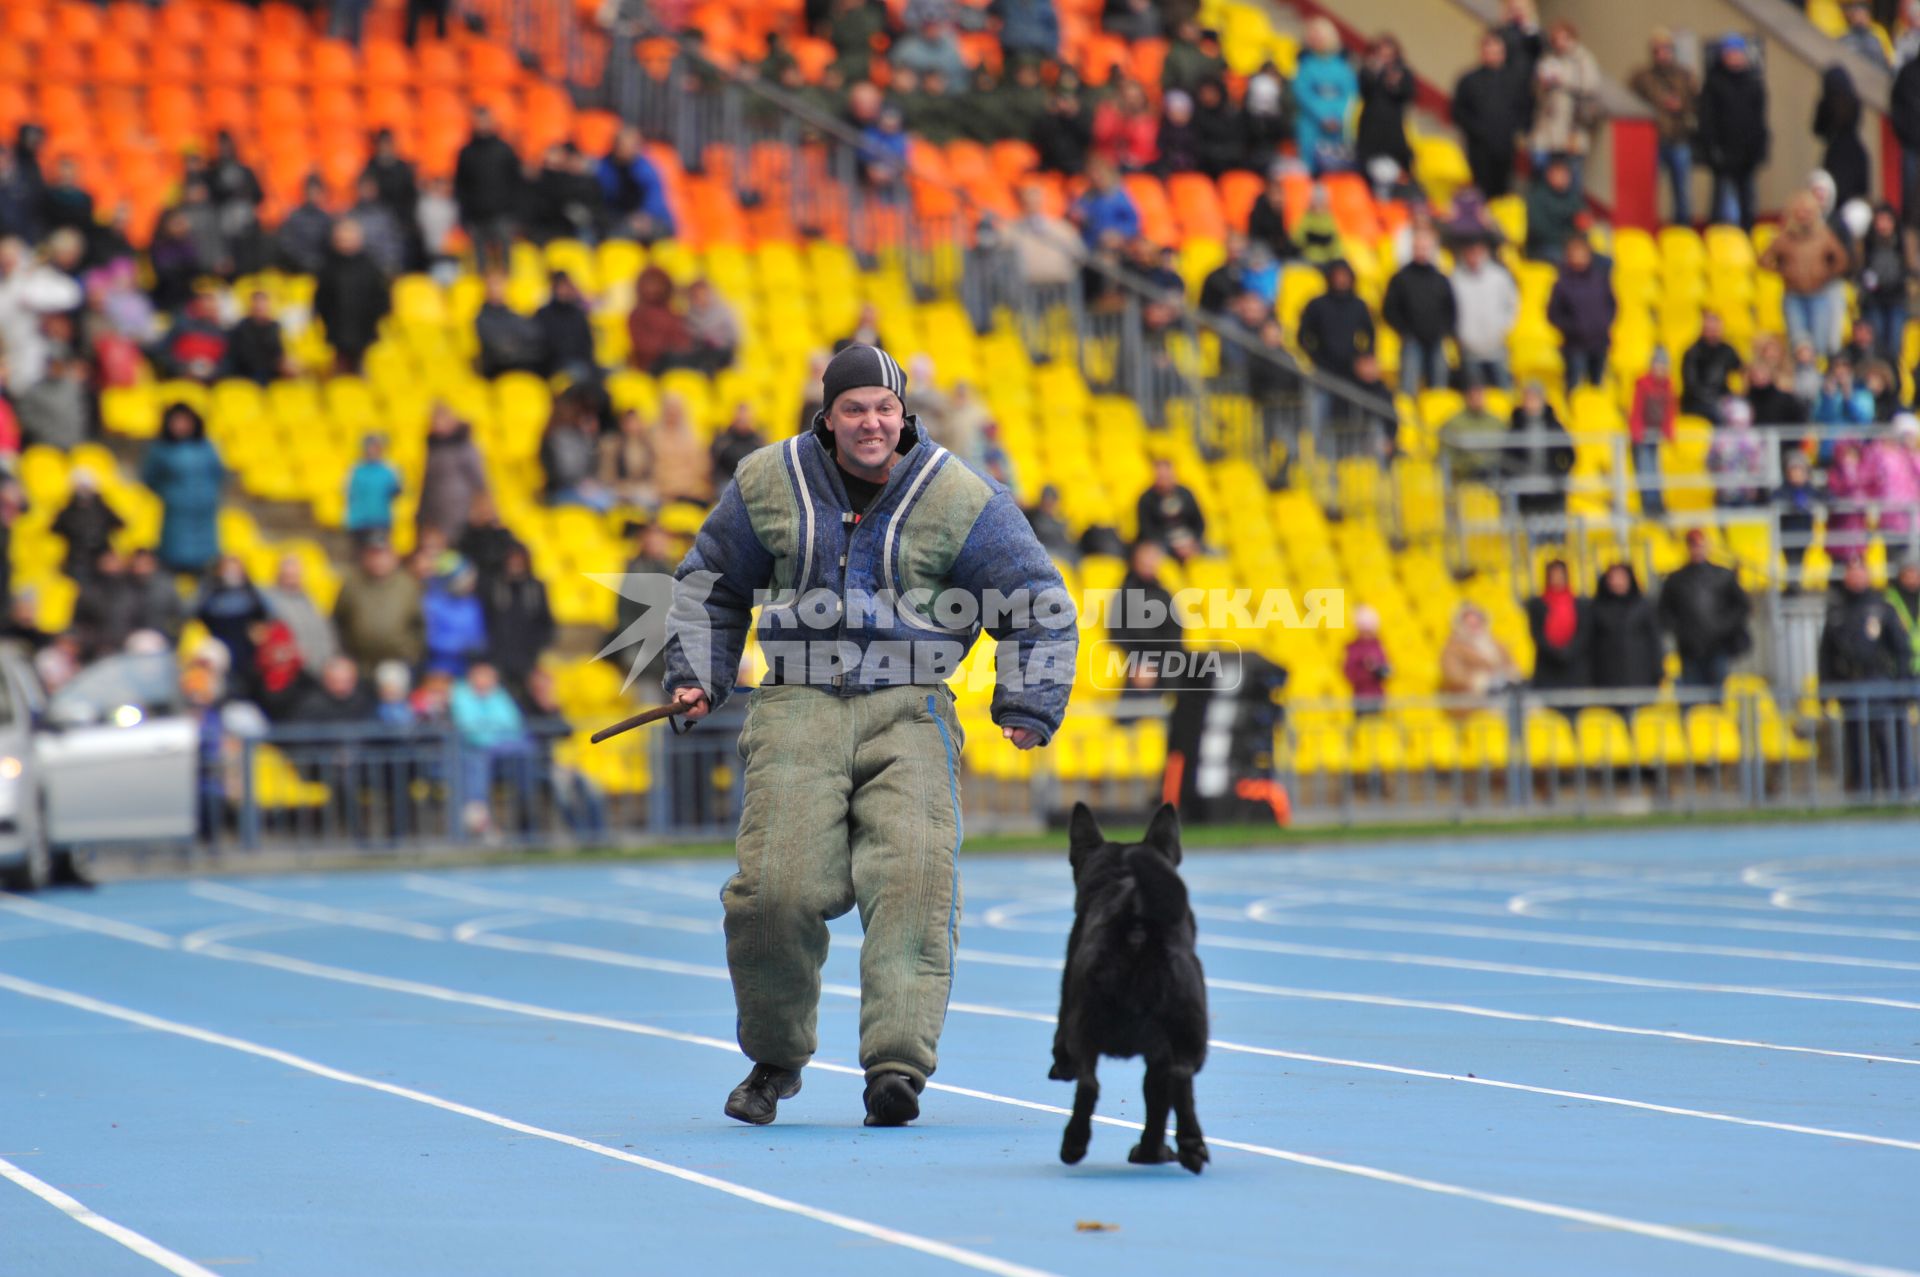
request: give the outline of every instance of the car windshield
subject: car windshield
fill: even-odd
[[[52,697],[51,709],[56,718],[71,716],[92,721],[102,720],[125,705],[137,708],[147,717],[173,710],[178,705],[178,665],[172,652],[125,654],[106,658],[83,669]]]

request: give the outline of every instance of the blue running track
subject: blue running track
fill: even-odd
[[[772,1128],[746,1129],[719,1112],[740,1075],[716,900],[727,866],[716,861],[154,881],[0,902],[0,1276],[282,1274],[1053,1274],[1279,1273],[1294,1277],[1691,1277],[1801,1272],[1920,1277],[1920,825],[1841,824],[1757,830],[1676,830],[1188,857],[1217,1040],[1196,1092],[1214,1160],[1205,1176],[1125,1164],[1139,1105],[1139,1063],[1109,1062],[1092,1154],[1076,1169],[1056,1161],[1068,1088],[1045,1078],[1070,895],[1065,856],[968,859],[961,962],[939,1072],[911,1129],[863,1130],[857,1068],[857,923],[838,922],[821,1019],[822,1055]]]

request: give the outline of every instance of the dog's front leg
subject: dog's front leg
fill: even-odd
[[[1133,1164],[1158,1165],[1174,1159],[1165,1142],[1165,1131],[1170,1103],[1169,1079],[1165,1065],[1148,1062],[1143,1087],[1146,1113],[1143,1133],[1139,1143],[1129,1152],[1128,1161]]]
[[[1085,1156],[1090,1142],[1092,1117],[1099,1095],[1099,1088],[1092,1064],[1087,1064],[1078,1080],[1072,1114],[1063,1137],[1060,1152],[1061,1160],[1068,1165],[1078,1164]]]
[[[1182,1071],[1174,1076],[1170,1083],[1178,1125],[1176,1144],[1178,1160],[1182,1167],[1198,1175],[1211,1159],[1195,1111],[1193,1093],[1193,1080],[1191,1072]]]

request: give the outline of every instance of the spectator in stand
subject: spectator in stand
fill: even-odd
[[[1467,382],[1462,408],[1443,423],[1438,432],[1439,456],[1445,461],[1448,472],[1455,481],[1485,479],[1497,469],[1498,453],[1484,446],[1474,446],[1466,442],[1468,436],[1497,434],[1507,429],[1507,425],[1489,408],[1485,382],[1476,380]]]
[[[1360,355],[1373,351],[1375,332],[1370,310],[1354,290],[1354,272],[1344,260],[1336,260],[1326,267],[1327,291],[1308,302],[1301,314],[1297,339],[1318,372],[1352,385],[1355,380],[1355,364]],[[1308,414],[1310,428],[1317,432],[1333,405],[1329,392],[1316,386],[1309,389]]]
[[[1920,524],[1920,419],[1909,413],[1902,413],[1893,420],[1890,433],[1872,444],[1863,455],[1867,492],[1879,506],[1878,528],[1883,538],[1904,543]]]
[[[1798,424],[1807,421],[1807,409],[1795,395],[1776,384],[1776,373],[1773,363],[1763,360],[1757,360],[1748,365],[1745,375],[1746,398],[1753,410],[1756,423],[1763,426]]]
[[[169,645],[177,643],[185,619],[183,603],[173,575],[162,570],[158,557],[151,549],[143,548],[134,551],[130,559],[128,577],[140,600],[139,615],[135,630],[145,629],[160,634]]]
[[[1910,676],[1920,680],[1920,555],[1909,553],[1900,562],[1894,580],[1890,582],[1886,592],[1887,600],[1893,607],[1907,635],[1914,658]]]
[[[615,629],[609,631],[597,659],[608,659],[629,676],[628,682],[643,681],[649,686],[639,698],[644,702],[653,701],[665,671],[665,646],[661,645],[646,666],[631,666],[628,648],[636,636],[644,633],[651,602],[640,590],[622,591],[616,603]],[[670,534],[658,523],[646,523],[635,528],[635,552],[622,569],[629,578],[646,576],[672,578],[679,558],[674,552]],[[656,612],[655,625],[660,626],[653,633],[664,634],[665,618]]]
[[[636,127],[625,126],[617,133],[610,153],[599,162],[598,178],[611,226],[610,233],[616,238],[628,238],[647,244],[673,236],[677,228],[661,174],[644,152],[642,135]]]
[[[1901,203],[1904,224],[1908,227],[1920,227],[1920,57],[1909,57],[1901,63],[1893,80],[1887,117],[1899,144],[1901,160]],[[1910,28],[1902,43],[1912,38],[1920,43],[1920,26]]]
[[[1557,693],[1592,686],[1592,637],[1589,604],[1573,593],[1567,563],[1555,559],[1547,564],[1541,593],[1527,601],[1526,609],[1536,656],[1530,685],[1537,690]],[[1559,708],[1571,714],[1571,707],[1563,704]]]
[[[1615,702],[1626,718],[1638,704],[1650,699],[1663,681],[1665,655],[1658,616],[1652,604],[1644,596],[1629,564],[1618,561],[1606,570],[1599,590],[1587,606],[1587,628],[1591,686],[1616,693],[1643,692],[1630,703]]]
[[[1756,214],[1755,175],[1770,153],[1766,88],[1759,69],[1752,64],[1745,36],[1731,32],[1719,42],[1717,57],[1708,68],[1699,100],[1699,142],[1703,160],[1714,175],[1712,220],[1751,230]]]
[[[1841,693],[1851,685],[1873,685],[1906,680],[1912,677],[1914,656],[1908,634],[1890,600],[1872,590],[1865,560],[1857,557],[1847,562],[1839,589],[1833,595],[1819,643],[1818,669],[1823,695]],[[1898,796],[1915,786],[1912,734],[1907,718],[1907,697],[1863,690],[1840,697],[1844,739],[1844,783],[1847,792]]]
[[[1556,155],[1546,162],[1543,178],[1529,184],[1526,199],[1526,253],[1529,258],[1557,265],[1563,263],[1567,244],[1582,232],[1582,224],[1585,220],[1585,201],[1575,177],[1574,165],[1570,157]]]
[[[1188,16],[1179,23],[1169,44],[1161,69],[1160,84],[1163,91],[1176,90],[1193,95],[1203,83],[1224,81],[1230,71],[1221,52],[1219,33],[1211,28],[1202,29],[1196,16]]]
[[[1657,518],[1664,514],[1660,453],[1661,445],[1674,443],[1677,412],[1677,398],[1671,374],[1670,358],[1664,348],[1655,347],[1648,370],[1636,381],[1627,423],[1634,468],[1639,481],[1642,511],[1645,515]]]
[[[831,69],[843,84],[866,80],[871,64],[875,39],[888,35],[891,21],[887,7],[878,0],[838,0],[833,4],[825,35],[837,54]]]
[[[230,653],[232,670],[250,670],[254,664],[255,647],[254,626],[270,616],[264,596],[247,576],[243,563],[236,555],[221,555],[203,587],[193,614]]]
[[[1867,511],[1870,502],[1869,477],[1863,458],[1863,448],[1859,441],[1849,438],[1840,440],[1833,445],[1832,461],[1826,472],[1826,504],[1828,508],[1824,539],[1829,558],[1836,564],[1864,552],[1866,545]]]
[[[1677,60],[1673,35],[1666,27],[1656,27],[1649,36],[1649,64],[1635,73],[1630,83],[1634,92],[1653,107],[1658,135],[1658,161],[1668,179],[1670,194],[1670,223],[1682,226],[1692,225],[1692,146],[1698,130],[1699,85],[1695,73]]]
[[[1153,462],[1153,478],[1150,486],[1137,502],[1137,538],[1143,541],[1151,541],[1185,559],[1195,552],[1204,544],[1206,521],[1193,492],[1178,481],[1172,460],[1157,456]]]
[[[1715,478],[1715,503],[1724,508],[1741,508],[1766,504],[1768,497],[1766,482],[1768,472],[1765,441],[1753,428],[1752,410],[1744,399],[1732,395],[1722,404],[1720,428],[1715,431],[1708,458],[1708,468]]]
[[[335,352],[336,373],[358,375],[366,352],[378,338],[378,325],[391,309],[391,283],[365,252],[358,222],[345,218],[333,228],[331,255],[319,278],[313,302],[314,314],[324,324],[329,344]]]
[[[495,271],[485,277],[483,302],[474,319],[478,350],[478,368],[481,375],[490,379],[512,372],[540,373],[548,366],[543,327],[537,320],[514,309],[509,302],[507,280],[504,274]]]
[[[231,280],[234,273],[231,246],[225,232],[220,209],[214,202],[206,179],[205,169],[190,158],[183,179],[182,195],[176,209],[184,217],[188,234],[193,243],[197,259],[206,273]]]
[[[1474,187],[1489,200],[1501,197],[1510,191],[1516,152],[1516,136],[1525,123],[1527,83],[1509,63],[1507,46],[1498,34],[1491,31],[1480,39],[1480,64],[1459,79],[1452,100],[1452,119],[1463,138]]]
[[[1505,448],[1500,464],[1504,477],[1522,487],[1515,500],[1521,515],[1563,515],[1566,507],[1566,485],[1576,460],[1572,440],[1538,382],[1528,382],[1522,391],[1521,400],[1511,413],[1508,433],[1516,439]]]
[[[1457,311],[1452,284],[1435,263],[1437,240],[1431,230],[1415,233],[1411,261],[1393,276],[1386,290],[1381,316],[1400,338],[1400,384],[1403,392],[1412,396],[1423,389],[1444,389],[1450,380],[1445,343],[1455,335]]]
[[[438,556],[421,597],[426,669],[458,677],[465,673],[470,662],[485,659],[489,640],[484,611],[477,593],[478,578],[473,566],[456,553],[449,550]]]
[[[254,659],[241,678],[241,694],[261,709],[270,721],[278,722],[297,717],[315,692],[324,690],[318,680],[306,670],[296,636],[288,625],[269,616],[254,623],[250,633],[254,646]],[[345,665],[352,667],[352,662],[342,658]],[[351,683],[358,685],[356,673]]]
[[[396,278],[405,271],[408,259],[408,232],[406,226],[381,199],[377,179],[364,175],[356,185],[356,202],[347,215],[360,227],[367,256],[389,280]]]
[[[725,430],[716,435],[710,450],[713,490],[722,491],[732,481],[739,465],[746,457],[767,444],[757,426],[752,406],[744,401],[738,404]]]
[[[1127,80],[1120,84],[1117,92],[1099,105],[1094,112],[1092,130],[1092,154],[1094,159],[1104,161],[1125,174],[1152,171],[1159,160],[1158,149],[1159,121],[1143,88],[1137,81]]]
[[[17,456],[22,442],[50,447],[68,453],[86,441],[91,434],[93,395],[89,386],[89,370],[85,361],[61,345],[51,349],[43,378],[15,396],[14,406],[21,438],[13,443],[12,454]]]
[[[1852,366],[1857,376],[1863,378],[1868,369],[1881,359],[1878,349],[1877,335],[1873,325],[1865,314],[1863,306],[1862,316],[1851,326],[1851,340],[1834,352],[1831,361],[1834,365],[1847,364]]]
[[[1680,413],[1718,422],[1721,402],[1732,392],[1732,377],[1741,370],[1742,361],[1738,351],[1724,340],[1723,322],[1716,311],[1709,309],[1702,312],[1701,335],[1685,354],[1681,369],[1681,397],[1679,407]]]
[[[1372,39],[1358,77],[1358,90],[1361,103],[1355,141],[1356,162],[1361,171],[1371,172],[1376,161],[1390,160],[1402,175],[1413,174],[1413,154],[1407,138],[1405,117],[1414,100],[1416,87],[1414,75],[1405,64],[1399,39],[1388,32]]]
[[[1047,101],[1045,112],[1035,125],[1030,139],[1036,151],[1040,171],[1076,175],[1087,170],[1092,143],[1091,125],[1076,95],[1063,87],[1057,87]]]
[[[483,104],[473,109],[471,135],[456,157],[453,190],[460,218],[480,262],[505,268],[511,244],[517,234],[516,216],[523,178],[521,162],[511,145],[499,136],[491,110]]]
[[[1315,176],[1352,169],[1355,160],[1349,126],[1359,88],[1358,80],[1341,47],[1338,32],[1331,21],[1320,16],[1306,23],[1303,51],[1299,55],[1294,83],[1296,141],[1300,156]]]
[[[416,725],[416,716],[410,703],[411,673],[407,665],[397,660],[379,662],[374,671],[373,680],[376,703],[374,711],[374,719],[384,727],[409,731]]]
[[[400,153],[392,131],[382,126],[372,137],[372,154],[360,177],[362,188],[369,179],[373,182],[376,197],[402,232],[407,247],[406,258],[407,269],[420,269],[426,265],[420,242],[417,214],[420,192],[414,168]]]
[[[655,374],[685,365],[692,347],[692,337],[685,318],[676,303],[674,282],[662,268],[650,265],[640,274],[636,287],[636,305],[628,320],[630,343],[629,365],[636,370]]]
[[[292,375],[292,366],[285,352],[282,330],[274,312],[270,295],[263,290],[256,290],[251,296],[247,315],[228,331],[226,343],[226,373],[264,386],[279,378]]]
[[[1270,172],[1282,146],[1292,135],[1289,89],[1282,73],[1269,58],[1249,77],[1244,88],[1242,102],[1248,168],[1257,172]]]
[[[50,525],[51,532],[66,542],[66,552],[62,565],[63,573],[83,585],[101,556],[108,548],[112,538],[124,525],[124,521],[101,494],[98,478],[90,468],[81,466],[73,469],[68,477],[72,496]],[[17,497],[10,485],[8,491]]]
[[[740,340],[740,322],[736,311],[705,278],[696,278],[687,287],[686,323],[691,343],[690,367],[710,375],[732,366]]]
[[[417,515],[419,536],[433,528],[448,542],[464,530],[474,496],[489,490],[485,467],[467,424],[456,417],[444,402],[435,402],[430,414],[426,456]]]
[[[1785,594],[1794,595],[1801,592],[1802,566],[1807,550],[1813,544],[1819,495],[1813,485],[1810,465],[1805,453],[1796,448],[1788,453],[1783,460],[1784,480],[1771,496],[1778,522],[1782,553],[1786,566]]]
[[[1869,192],[1869,159],[1858,132],[1864,107],[1850,74],[1843,66],[1836,64],[1827,68],[1823,75],[1821,95],[1816,106],[1812,132],[1826,144],[1822,167],[1834,180],[1837,202],[1842,205],[1852,200],[1865,198]]]
[[[1323,270],[1346,255],[1344,240],[1331,207],[1331,195],[1326,186],[1317,183],[1311,190],[1307,207],[1295,228],[1303,260],[1308,264]]]
[[[370,433],[363,439],[361,456],[349,473],[346,496],[345,527],[357,546],[375,538],[385,539],[390,536],[393,524],[392,507],[404,488],[399,471],[387,460],[387,440],[384,434]]]
[[[1598,387],[1604,384],[1612,324],[1616,313],[1616,304],[1608,271],[1596,262],[1591,246],[1583,236],[1567,242],[1564,263],[1549,298],[1547,319],[1561,333],[1568,391],[1583,383]]]
[[[298,649],[302,663],[309,672],[318,677],[327,662],[337,654],[338,644],[330,622],[319,610],[307,589],[302,561],[296,555],[284,555],[279,562],[274,586],[262,593],[271,618],[288,628]]]
[[[1346,645],[1343,663],[1343,673],[1352,690],[1353,710],[1356,717],[1376,716],[1383,708],[1386,684],[1391,676],[1391,668],[1380,634],[1380,618],[1376,608],[1362,603],[1354,609],[1355,636]]]
[[[6,359],[7,383],[17,392],[35,385],[44,374],[51,347],[45,324],[46,319],[76,311],[84,301],[84,292],[76,282],[52,266],[35,259],[25,242],[15,236],[0,237],[0,354]]]
[[[1153,0],[1102,0],[1102,28],[1129,41],[1149,40],[1159,38],[1163,30],[1160,6]]]
[[[488,644],[487,659],[495,666],[508,689],[518,695],[525,693],[527,680],[537,666],[542,653],[553,644],[557,632],[545,585],[532,574],[529,553],[523,548],[517,548],[507,555],[501,575],[480,587]]]
[[[1051,297],[1068,287],[1079,273],[1080,236],[1068,220],[1048,214],[1045,209],[1045,192],[1039,185],[1030,183],[1020,188],[1022,216],[1008,226],[1008,235],[1016,254],[1022,282],[1030,289],[1045,290],[1045,295]]]
[[[137,589],[126,574],[125,560],[109,546],[98,555],[84,587],[75,599],[70,628],[79,641],[81,660],[88,663],[118,653],[137,627],[141,599]]]
[[[504,778],[512,785],[519,822],[530,825],[532,815],[534,747],[522,714],[513,696],[501,685],[496,669],[481,659],[453,687],[448,701],[449,716],[462,745],[461,768],[462,820],[469,833],[491,837],[494,833],[491,798],[494,783]]]
[[[275,238],[277,260],[282,269],[300,275],[318,275],[326,263],[329,244],[332,238],[334,218],[326,207],[326,187],[317,175],[308,177],[304,183],[302,202],[286,214],[279,225]]]
[[[654,462],[654,481],[657,497],[662,503],[677,500],[703,507],[710,505],[713,495],[711,470],[705,451],[693,429],[686,401],[677,394],[666,394],[661,399],[661,415],[653,430]]]
[[[582,506],[601,513],[613,506],[613,495],[597,482],[598,443],[597,439],[598,419],[583,398],[570,390],[557,398],[539,448],[539,461],[545,478],[544,499],[551,506]]]
[[[219,376],[226,363],[228,351],[228,334],[218,319],[218,296],[211,291],[200,291],[187,298],[168,330],[150,351],[157,370],[164,377],[197,381],[208,385]]]
[[[1059,17],[1053,0],[991,0],[987,10],[989,17],[999,22],[999,40],[1006,62],[1013,66],[1054,61],[1058,53],[1060,34]]]
[[[357,664],[349,657],[337,656],[321,664],[317,678],[296,684],[285,697],[287,709],[281,717],[297,723],[346,727],[363,725],[380,720],[379,709],[373,694],[363,685]],[[350,797],[346,800],[353,809],[351,818],[358,829],[363,818],[356,801]]]
[[[1054,560],[1076,565],[1081,559],[1081,552],[1078,544],[1071,534],[1062,511],[1060,491],[1054,484],[1043,485],[1037,504],[1022,510],[1037,540]]]
[[[176,208],[163,213],[149,243],[147,256],[153,278],[150,295],[154,308],[164,311],[175,311],[191,294],[195,282],[203,272],[203,265],[189,233],[190,229],[184,213]],[[0,240],[0,277],[8,273],[6,245],[17,241]],[[17,349],[10,341],[8,349]]]
[[[1811,192],[1800,192],[1790,201],[1780,231],[1760,257],[1761,269],[1779,271],[1786,291],[1783,306],[1789,339],[1793,342],[1810,341],[1821,354],[1832,354],[1837,347],[1830,285],[1844,276],[1850,264],[1848,253],[1820,215],[1818,200]]]
[[[1095,159],[1088,167],[1089,186],[1072,205],[1070,218],[1079,228],[1083,244],[1088,249],[1097,248],[1109,233],[1117,233],[1126,241],[1131,241],[1140,235],[1140,215],[1131,197],[1121,184],[1117,169],[1107,160]]]
[[[1824,425],[1871,425],[1876,421],[1877,411],[1872,392],[1856,380],[1853,363],[1836,360],[1824,378],[1813,411],[1814,422]]]
[[[550,277],[550,297],[533,318],[542,357],[541,371],[548,377],[559,376],[571,382],[598,380],[601,371],[595,357],[594,336],[586,302],[577,284],[565,271],[554,271]]]
[[[1710,562],[1706,531],[1695,527],[1686,534],[1688,563],[1667,578],[1658,601],[1661,626],[1673,635],[1681,658],[1680,686],[1719,690],[1726,680],[1732,662],[1752,648],[1748,626],[1751,604],[1734,571]]]
[[[1842,7],[1842,16],[1847,28],[1837,39],[1839,46],[1851,52],[1870,65],[1888,73],[1893,71],[1886,49],[1875,27],[1871,4],[1866,0],[1848,0]]]
[[[1874,403],[1873,416],[1874,421],[1890,421],[1901,412],[1905,405],[1901,397],[1898,374],[1884,361],[1876,359],[1865,365],[1864,386]]]
[[[615,430],[603,433],[599,441],[598,477],[602,487],[612,494],[616,505],[642,507],[652,506],[657,500],[653,484],[654,449],[646,422],[637,411],[629,409],[620,415]]]
[[[1229,230],[1224,245],[1225,258],[1220,265],[1204,277],[1199,294],[1199,306],[1202,311],[1215,315],[1225,314],[1234,300],[1251,291],[1248,279],[1247,237],[1241,231]]]
[[[93,197],[82,186],[79,165],[73,156],[62,156],[59,160],[55,179],[44,187],[40,203],[46,230],[51,234],[65,228],[87,236],[95,229],[96,221]]]
[[[175,403],[164,411],[160,436],[149,447],[141,468],[141,481],[161,499],[163,512],[158,553],[166,568],[177,573],[200,574],[216,556],[219,547],[218,518],[221,495],[228,473],[213,445],[206,440],[204,423],[198,413],[185,404]]]
[[[1455,299],[1456,333],[1462,369],[1469,384],[1489,384],[1503,389],[1510,386],[1508,339],[1518,318],[1519,296],[1513,276],[1492,255],[1484,241],[1475,241],[1465,244],[1450,280]]]
[[[1192,97],[1182,90],[1172,89],[1165,93],[1156,146],[1158,154],[1157,173],[1164,175],[1199,172],[1202,167],[1199,137],[1193,120],[1194,110]]]
[[[1184,631],[1171,595],[1163,583],[1164,543],[1143,537],[1132,545],[1128,555],[1128,569],[1121,581],[1118,597],[1107,617],[1108,643],[1124,660],[1125,683],[1119,690],[1124,694],[1142,696],[1157,694],[1165,664],[1184,650]],[[1109,656],[1109,668],[1098,672],[1096,676],[1110,681],[1118,672]]]
[[[1289,233],[1286,205],[1286,185],[1278,168],[1269,173],[1266,189],[1251,207],[1247,229],[1247,239],[1263,245],[1274,260],[1283,265],[1300,260],[1302,251]]]
[[[1520,672],[1507,648],[1491,631],[1487,614],[1478,604],[1468,601],[1460,604],[1441,652],[1439,689],[1442,695],[1480,700],[1520,682]],[[1485,707],[1480,704],[1466,703],[1448,709],[1455,718],[1464,718]]]
[[[1247,125],[1242,113],[1227,96],[1222,81],[1206,79],[1195,89],[1193,125],[1197,141],[1201,170],[1216,179],[1227,172],[1244,170],[1250,168],[1247,144]]]
[[[1855,279],[1862,319],[1872,327],[1875,347],[1880,357],[1889,361],[1900,361],[1904,353],[1904,334],[1907,316],[1913,242],[1900,226],[1896,210],[1884,202],[1875,209],[1872,225],[1858,248],[1859,269]]]
[[[607,218],[607,201],[598,176],[597,162],[590,161],[570,142],[560,142],[548,147],[541,168],[526,191],[531,211],[526,220],[528,235],[537,243],[543,245],[557,239],[574,239],[591,245],[598,241]]]
[[[1549,28],[1544,53],[1536,65],[1533,78],[1534,111],[1530,145],[1536,172],[1550,156],[1564,156],[1569,166],[1572,190],[1582,191],[1584,163],[1592,148],[1594,131],[1605,117],[1600,95],[1604,78],[1592,53],[1579,42],[1576,27],[1562,19]]]
[[[472,564],[482,586],[500,577],[509,554],[525,548],[518,538],[504,525],[492,496],[485,492],[476,494],[469,510],[466,525],[454,547],[460,556]]]

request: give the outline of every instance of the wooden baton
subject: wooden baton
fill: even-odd
[[[595,732],[590,739],[592,744],[598,744],[626,732],[685,711],[688,707],[676,702],[652,708]]]

